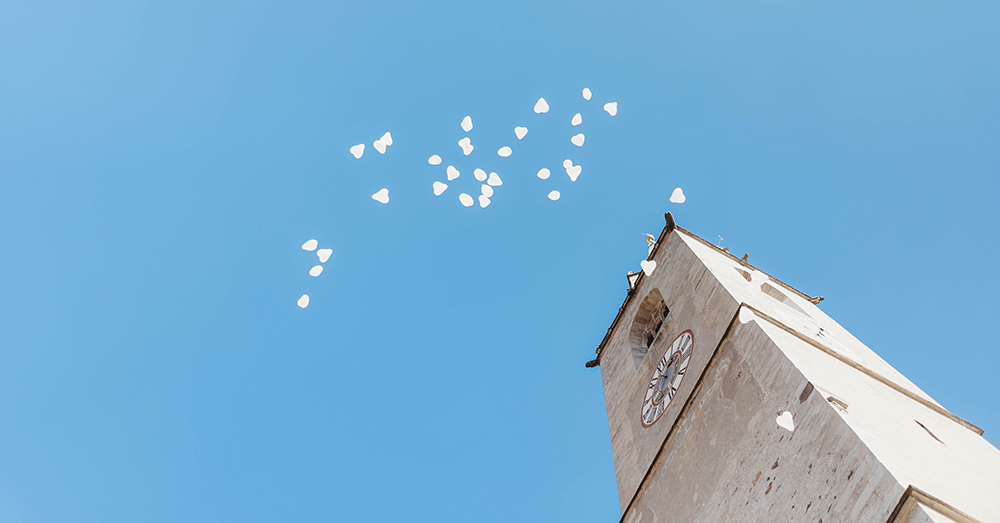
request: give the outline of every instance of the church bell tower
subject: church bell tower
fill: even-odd
[[[601,368],[623,523],[730,522],[1000,523],[1000,452],[982,437],[982,430],[950,413],[818,308],[819,298],[812,298],[678,226],[669,213],[664,228],[643,265],[644,273],[630,274],[628,295],[589,365]]]

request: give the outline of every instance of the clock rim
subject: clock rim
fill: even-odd
[[[694,344],[694,335],[692,329],[687,329],[678,334],[675,338],[668,346],[666,351],[661,356],[650,380],[651,382],[659,373],[659,366],[665,357],[673,353],[670,349],[678,340],[686,334],[689,334],[691,338],[691,346],[690,353],[687,360],[682,360],[682,363],[688,362],[693,354]],[[661,419],[667,408],[674,398],[671,398],[664,407],[663,412],[650,424],[645,424],[643,413],[643,407],[646,401],[646,397],[644,393],[643,399],[640,405],[640,422],[643,428],[647,428],[651,427]],[[678,391],[686,373],[685,373],[678,382]],[[647,386],[646,390],[649,391],[648,382],[645,382]],[[684,366],[686,371],[687,365]]]

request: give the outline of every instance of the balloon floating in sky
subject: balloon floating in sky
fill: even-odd
[[[582,172],[582,166],[578,165],[573,165],[571,160],[566,159],[563,164],[567,174],[571,181],[575,182],[579,176]]]
[[[386,204],[389,202],[389,192],[387,188],[383,188],[379,190],[379,191],[372,195],[372,199],[373,199],[381,203]]]
[[[373,144],[374,148],[381,154],[384,154],[388,146],[392,145],[392,138],[389,132],[386,132],[383,136],[376,140]]]
[[[465,137],[458,142],[458,145],[462,148],[464,155],[468,156],[473,151],[474,147],[471,143],[471,139],[469,137]]]
[[[679,204],[686,202],[686,197],[683,192],[682,188],[677,187],[672,193],[670,197],[670,202]]]

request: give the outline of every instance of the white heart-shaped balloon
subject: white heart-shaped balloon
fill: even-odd
[[[471,143],[471,139],[469,137],[465,137],[458,142],[458,145],[462,148],[464,155],[469,155],[473,151],[474,147]]]
[[[312,267],[309,272],[310,276],[316,277],[320,275],[323,271],[323,269],[324,269],[322,265],[317,265],[313,267]]]
[[[488,206],[491,202],[491,201],[488,197],[484,195],[480,195],[478,199],[481,207],[484,208]]]
[[[513,129],[518,140],[521,140],[527,134],[528,130],[526,127],[518,126]]]
[[[448,187],[448,185],[441,182],[434,181],[433,186],[433,191],[436,196],[441,195]]]
[[[560,200],[558,199],[562,196],[558,190],[554,190],[549,193],[548,194],[548,198],[553,201]]]
[[[471,116],[465,116],[461,123],[461,126],[464,131],[467,132],[471,131],[473,127]]]
[[[582,117],[581,113],[576,113],[573,117],[571,121],[571,125],[576,126],[580,125],[582,122]]]
[[[352,146],[349,150],[352,155],[357,159],[361,158],[363,154],[365,148],[365,144],[357,144],[359,145]]]
[[[551,174],[550,170],[547,168],[543,168],[538,171],[537,176],[539,178],[544,180],[549,178]]]
[[[534,112],[539,114],[549,112],[549,106],[544,98],[539,98],[534,107]]]
[[[318,241],[314,239],[310,239],[301,246],[302,249],[308,251],[312,251],[316,249],[318,245]]]
[[[566,171],[571,180],[571,181],[575,182],[580,174],[582,173],[582,166],[578,165],[566,167]]]
[[[461,173],[457,169],[450,165],[449,165],[446,170],[448,180],[451,181],[459,177]]]
[[[582,92],[583,97],[584,99],[589,101],[592,97],[592,93],[590,89],[588,88],[584,88]]]
[[[431,165],[438,165],[442,163],[442,160],[440,156],[435,154],[430,157],[429,156],[428,163]]]
[[[655,260],[643,260],[640,264],[641,268],[643,272],[647,277],[651,275],[655,270],[657,265]]]
[[[381,139],[377,140],[373,143],[374,148],[381,154],[384,154],[386,150],[386,144],[381,141]]]
[[[483,182],[487,180],[487,173],[483,170],[478,168],[474,170],[474,175],[477,181]]]
[[[388,203],[389,199],[389,192],[387,188],[384,188],[372,195],[372,199],[384,204]]]
[[[794,423],[793,416],[789,411],[785,411],[776,418],[776,422],[778,425],[780,427],[791,432],[795,429]]]
[[[306,308],[309,304],[310,299],[308,295],[307,294],[303,294],[297,301],[297,305],[301,308]]]
[[[503,182],[497,173],[491,172],[487,181],[490,186],[501,186]]]
[[[498,151],[498,155],[502,157],[507,157],[511,156],[512,152],[512,149],[508,146],[503,146],[505,147],[501,147]]]
[[[617,102],[611,102],[604,105],[604,109],[608,114],[612,116],[616,116],[618,109]]]
[[[323,263],[327,262],[332,254],[332,249],[320,249],[317,251],[317,255],[320,262]]]
[[[494,189],[489,185],[484,183],[481,187],[481,194],[489,198],[493,197],[494,193]]]
[[[580,133],[571,137],[571,142],[575,145],[579,147],[582,147],[584,143],[585,139],[584,133]]]
[[[386,132],[379,140],[386,146],[390,146],[393,144],[393,140],[390,133]]]
[[[675,203],[683,203],[686,201],[686,197],[684,194],[682,189],[678,187],[672,193],[670,197],[670,202]]]
[[[739,315],[739,320],[741,324],[745,324],[754,319],[755,315],[752,310],[745,306],[740,308]]]
[[[473,198],[469,195],[465,193],[461,193],[459,196],[460,201],[463,206],[468,207],[473,206],[474,202]]]

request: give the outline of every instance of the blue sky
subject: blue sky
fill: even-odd
[[[625,296],[626,276],[646,254],[642,233],[658,233],[666,210],[685,228],[723,245],[804,292],[827,297],[822,308],[951,411],[984,428],[994,445],[1000,426],[996,315],[998,235],[999,8],[995,2],[585,2],[423,3],[99,2],[89,4],[43,2],[0,3],[0,493],[0,519],[11,522],[102,521],[615,521],[619,511],[599,370],[584,368]],[[457,192],[479,193],[471,175],[475,166],[499,173],[505,180],[487,209],[460,207]],[[320,278],[306,274],[317,258],[298,247],[310,237],[335,250]],[[463,157],[457,145],[463,116],[472,115],[474,154]],[[441,198],[429,189],[450,163],[463,173]],[[574,184],[560,167],[566,157],[585,168]],[[383,156],[370,143],[389,130],[395,142]],[[388,206],[369,198],[382,186],[391,189]],[[678,185],[689,197],[681,206],[667,201]],[[530,110],[540,96],[553,108],[541,116]],[[370,145],[359,161],[347,149],[361,141]],[[614,118],[599,109],[608,100],[620,104]],[[568,142],[577,131],[588,136],[582,149]],[[294,306],[302,292],[313,297],[307,310]],[[515,124],[530,128],[520,143],[512,135]],[[510,159],[495,156],[502,145],[515,147]],[[549,181],[533,176],[541,166],[553,170]],[[440,167],[426,164],[431,153],[446,158]],[[585,117],[579,129],[568,124],[576,111]]]

